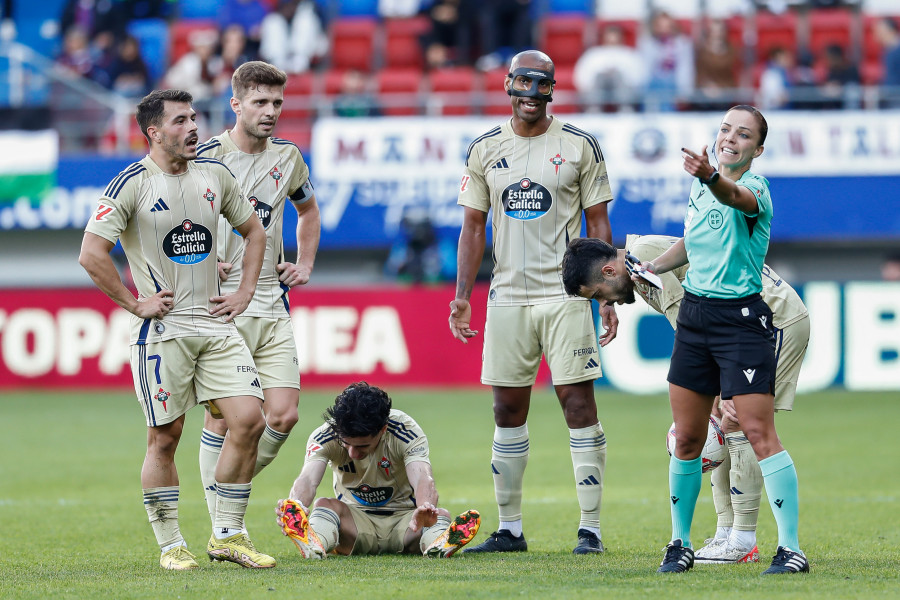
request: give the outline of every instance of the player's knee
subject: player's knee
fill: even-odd
[[[438,516],[450,518],[451,515],[449,511],[443,508],[437,508],[437,512]]]
[[[319,498],[314,501],[314,507],[321,508],[325,508],[334,511],[340,515],[343,503],[337,499],[331,498]]]
[[[152,454],[158,456],[174,456],[176,450],[181,436],[182,427],[178,424],[170,428],[162,430],[156,429],[151,429],[148,438],[148,454]]]
[[[701,455],[706,439],[705,437],[690,434],[689,432],[682,434],[676,430],[676,435],[675,456],[681,460],[691,460],[695,459]]]
[[[298,411],[296,406],[284,410],[276,411],[266,414],[266,422],[270,428],[281,433],[289,433],[297,423],[299,419]]]

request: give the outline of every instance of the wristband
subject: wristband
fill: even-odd
[[[708,186],[708,187],[714,184],[719,180],[720,176],[719,172],[715,171],[708,179],[700,177],[698,178],[701,183]]]

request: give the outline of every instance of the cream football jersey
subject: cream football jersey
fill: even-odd
[[[239,226],[253,216],[253,210],[243,197],[235,178],[225,165],[217,160],[200,158],[188,162],[187,172],[179,175],[166,174],[147,156],[123,171],[107,186],[85,230],[112,242],[121,241],[140,298],[147,298],[164,289],[174,292],[174,307],[163,319],[132,319],[131,344],[141,344],[188,336],[238,335],[235,326],[209,314],[212,305],[209,299],[220,294],[216,260],[218,223],[221,214],[234,226]]]
[[[297,146],[291,142],[278,138],[268,138],[265,151],[257,154],[248,154],[240,151],[227,131],[200,145],[198,155],[218,159],[225,163],[238,180],[245,196],[256,212],[266,231],[266,250],[254,297],[243,316],[278,318],[289,316],[288,293],[289,288],[280,282],[276,265],[285,261],[283,242],[283,217],[287,198],[297,202],[307,201],[312,195],[304,185],[309,179],[309,170]],[[224,243],[219,252],[220,259],[233,265],[227,280],[222,285],[223,292],[229,293],[237,290],[240,282],[243,253],[243,241],[227,224],[223,221],[220,225]]]
[[[488,304],[492,306],[527,305],[558,301],[580,301],[584,299],[566,295],[561,274],[561,261],[569,241],[581,235],[584,209],[612,200],[604,158],[596,139],[590,134],[554,117],[547,132],[535,137],[516,136],[509,121],[487,132],[470,144],[457,204],[486,212],[492,209],[493,247],[494,266]]]
[[[806,316],[808,312],[806,307],[795,290],[767,265],[763,265],[761,296],[773,312],[773,326],[781,330]],[[685,265],[659,276],[663,283],[663,289],[659,290],[640,282],[636,283],[635,289],[653,309],[665,315],[674,329],[684,291],[681,283],[684,279],[689,265]],[[649,262],[660,256],[681,238],[656,235],[641,236],[629,234],[626,239],[626,250],[643,262]]]
[[[333,470],[333,480],[335,496],[342,501],[372,510],[391,510],[416,508],[414,492],[406,473],[406,464],[418,461],[429,462],[429,451],[427,439],[423,431],[411,417],[399,410],[391,410],[386,431],[377,446],[364,460],[352,460],[329,424],[322,425],[311,434],[308,441],[305,462],[318,461],[327,462]]]

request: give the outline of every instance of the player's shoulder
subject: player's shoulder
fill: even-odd
[[[269,138],[269,144],[280,151],[288,151],[286,152],[301,154],[299,147],[292,141],[274,136]]]
[[[573,144],[586,146],[596,162],[601,162],[604,160],[600,146],[598,141],[594,135],[570,123],[562,121],[557,121],[558,129],[556,130],[561,137],[568,138]]]
[[[336,442],[338,437],[329,423],[323,423],[310,434],[309,439],[310,443],[315,443],[322,447],[330,442]]]
[[[468,146],[466,156],[466,163],[467,165],[472,152],[478,147],[503,139],[504,136],[503,125],[497,125],[474,139]]]
[[[197,152],[198,158],[217,158],[223,156],[227,150],[227,139],[226,132],[217,136],[215,136],[197,146]]]
[[[405,444],[412,443],[425,433],[412,417],[400,410],[392,409],[389,414],[386,435],[389,435]]]
[[[213,172],[219,176],[223,175],[226,173],[234,177],[233,173],[224,162],[217,158],[207,157],[199,157],[190,162],[197,170]]]
[[[625,249],[642,261],[651,260],[659,256],[677,242],[679,238],[670,236],[658,235],[645,235],[627,234]]]
[[[128,185],[132,185],[139,182],[149,174],[148,169],[143,160],[131,164],[119,173],[108,185],[103,194],[105,198],[116,199]]]

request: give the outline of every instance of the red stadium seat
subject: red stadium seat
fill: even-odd
[[[312,117],[315,113],[313,97],[317,84],[317,77],[311,72],[290,75],[284,93],[284,102],[281,119],[306,119]]]
[[[586,47],[585,38],[588,20],[585,15],[577,14],[567,14],[563,15],[547,15],[543,20],[541,27],[541,43],[539,47],[551,57],[557,67],[574,65]]]
[[[791,12],[776,15],[768,12],[759,12],[756,16],[756,23],[757,41],[756,52],[757,60],[766,61],[771,50],[778,47],[782,48],[795,55],[797,51],[797,16]]]
[[[440,100],[442,105],[441,114],[448,115],[468,115],[477,112],[475,93],[478,76],[472,67],[451,67],[432,71],[428,76],[431,92],[430,96]]]
[[[345,18],[334,21],[330,27],[331,51],[331,68],[337,70],[353,69],[369,73],[373,67],[373,58],[375,54],[375,37],[378,26],[376,20],[369,18]]]
[[[883,49],[875,34],[876,23],[887,16],[881,15],[867,15],[863,17],[863,32],[862,55],[862,62],[868,62],[881,60]],[[900,25],[900,14],[888,18],[892,18]]]
[[[419,106],[420,100],[419,96],[420,88],[423,79],[421,71],[414,69],[383,69],[377,73],[377,89],[383,114],[395,116],[400,115],[414,115],[420,113]]]
[[[504,90],[504,82],[509,71],[508,65],[488,71],[481,76],[480,86],[482,91],[484,103],[482,110],[485,115],[511,116],[511,110],[509,97]]]
[[[191,49],[190,40],[191,33],[198,30],[209,30],[218,32],[218,27],[215,21],[203,19],[187,19],[183,20],[175,20],[170,26],[170,35],[171,43],[169,57],[169,64],[174,64],[185,54]]]
[[[863,62],[860,67],[860,74],[863,85],[880,85],[884,75],[883,63],[879,60]]]
[[[346,71],[344,70],[329,70],[324,73],[321,84],[322,90],[327,96],[334,96],[339,94],[342,92],[344,79]]]
[[[810,31],[809,44],[809,50],[817,58],[822,56],[826,47],[833,44],[838,45],[843,48],[846,54],[850,53],[852,36],[853,16],[849,11],[842,9],[820,9],[809,12],[809,27]]]
[[[415,68],[420,69],[424,68],[424,52],[420,40],[422,36],[430,30],[430,23],[427,17],[419,17],[391,19],[385,21],[385,49],[384,53],[385,67],[392,68]]]
[[[275,135],[280,138],[290,141],[297,145],[303,152],[307,152],[311,147],[311,131],[312,125],[310,121],[306,120],[286,120],[280,119],[276,128]]]

